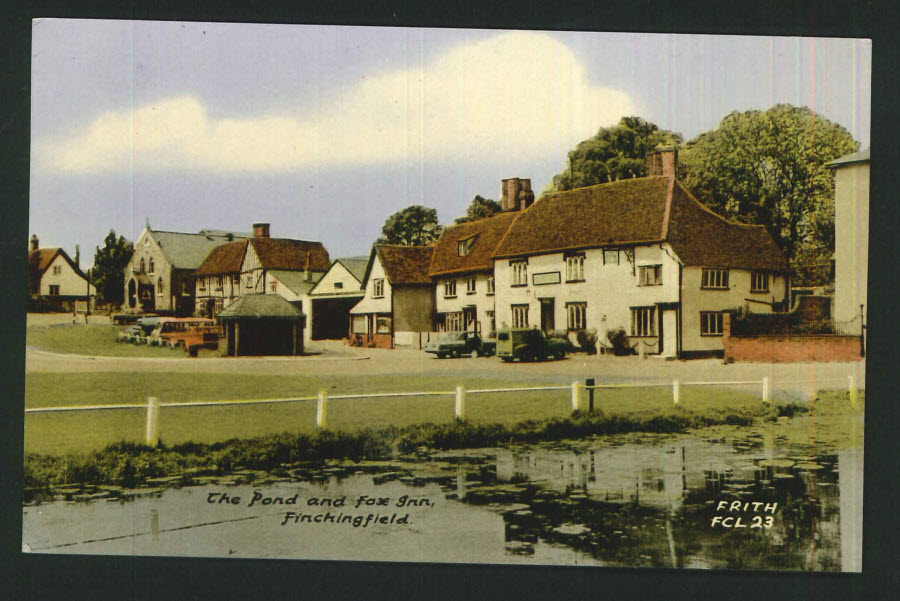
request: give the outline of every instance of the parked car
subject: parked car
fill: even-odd
[[[136,325],[125,329],[130,333],[126,341],[136,344],[146,344],[148,337],[158,325],[162,318],[158,317],[144,317],[137,320]]]
[[[483,356],[490,356],[496,353],[496,342],[489,340],[482,340],[477,333],[469,331],[449,332],[437,339],[426,344],[425,352],[435,354],[438,358],[468,356],[474,357]]]
[[[221,328],[217,326],[215,320],[204,318],[162,318],[148,337],[148,345],[157,346],[184,347],[189,350],[195,346],[200,347],[217,348]]]
[[[141,327],[135,324],[135,325],[126,326],[118,333],[117,338],[117,342],[131,342],[137,338],[141,333]]]
[[[544,360],[550,357],[561,359],[565,356],[567,348],[567,341],[547,337],[543,331],[535,328],[521,328],[498,331],[497,336],[496,350],[499,357],[505,362],[510,362],[516,359],[520,361],[535,361]]]

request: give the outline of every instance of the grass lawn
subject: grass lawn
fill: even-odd
[[[209,400],[300,397],[315,396],[319,389],[326,389],[331,395],[404,391],[452,391],[461,382],[467,389],[535,386],[540,384],[520,379],[438,377],[340,376],[126,373],[58,374],[28,373],[26,377],[26,407],[145,403],[148,396],[156,396],[164,403]],[[315,401],[247,406],[163,408],[160,417],[161,438],[167,445],[190,441],[207,443],[284,432],[312,432],[315,428]],[[144,409],[59,413],[27,414],[25,424],[25,452],[56,454],[97,450],[119,440],[142,441],[145,415]],[[328,427],[341,431],[430,422],[441,423],[453,420],[454,397],[446,396],[329,400]],[[513,424],[524,420],[566,416],[571,413],[571,392],[565,390],[467,395],[466,417],[469,422]],[[595,394],[595,409],[611,414],[658,410],[673,411],[670,387],[598,390]],[[761,403],[757,394],[722,388],[681,387],[681,408],[692,410],[751,407]]]
[[[112,324],[93,325],[57,324],[48,326],[34,326],[26,328],[26,345],[43,350],[56,352],[99,356],[177,358],[185,355],[185,350],[116,342],[116,337],[122,328]]]

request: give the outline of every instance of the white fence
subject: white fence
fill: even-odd
[[[285,403],[316,402],[316,429],[327,429],[327,412],[329,400],[342,400],[378,398],[420,397],[433,396],[454,397],[454,417],[463,421],[466,413],[466,400],[468,395],[517,392],[552,391],[570,391],[572,410],[594,411],[593,391],[605,389],[670,388],[673,406],[678,406],[681,401],[681,388],[691,386],[759,386],[761,402],[771,402],[772,383],[767,376],[759,380],[727,381],[681,381],[677,378],[670,382],[624,383],[596,384],[592,378],[583,382],[574,380],[571,385],[559,386],[479,389],[468,390],[462,385],[458,385],[454,391],[427,391],[334,395],[330,396],[323,389],[317,396],[303,397],[160,403],[157,397],[149,397],[146,404],[120,404],[42,407],[25,409],[26,414],[39,413],[146,409],[146,445],[157,446],[159,439],[159,413],[162,408],[253,405]],[[853,374],[845,379],[816,379],[809,383],[808,398],[814,398],[818,385],[841,382],[847,386],[851,407],[857,409],[858,389]]]

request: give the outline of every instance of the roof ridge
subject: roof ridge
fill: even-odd
[[[749,228],[765,228],[765,226],[761,224],[746,224],[732,221],[725,217],[717,213],[698,200],[681,182],[676,179],[676,181],[683,192],[687,195],[688,199],[698,206],[699,208],[729,225],[729,226]],[[667,208],[667,215],[668,213],[668,206]]]
[[[606,186],[625,185],[635,182],[646,181],[646,180],[667,178],[670,176],[662,175],[649,175],[647,176],[619,179],[614,181],[603,182],[595,184],[551,192],[547,193],[543,195],[530,206],[536,205],[538,201],[547,198],[551,198],[563,194],[575,191],[584,190],[588,190]]]

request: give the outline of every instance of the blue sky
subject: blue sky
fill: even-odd
[[[807,106],[848,129],[864,148],[870,144],[871,44],[866,40],[564,32],[382,28],[66,20],[43,19],[33,24],[30,233],[38,234],[43,246],[80,247],[87,258],[111,228],[133,240],[148,220],[154,228],[181,231],[215,228],[248,231],[253,221],[270,221],[273,236],[322,240],[333,257],[366,253],[388,215],[412,203],[435,207],[443,224],[462,214],[475,194],[498,198],[501,178],[529,177],[538,192],[564,167],[566,153],[580,140],[632,113],[691,138],[713,127],[732,110],[763,109],[780,102]]]

